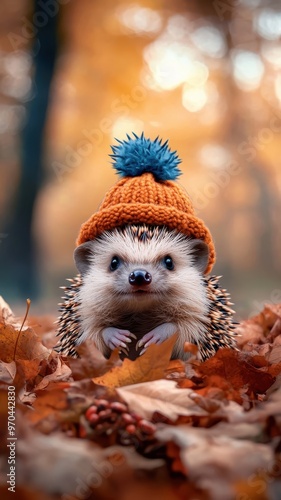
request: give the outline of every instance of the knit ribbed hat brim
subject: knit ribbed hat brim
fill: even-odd
[[[97,212],[90,217],[82,226],[76,243],[79,245],[87,241],[95,239],[105,231],[109,231],[128,224],[146,224],[156,226],[165,226],[172,230],[175,230],[187,236],[203,240],[209,247],[209,259],[205,274],[209,273],[215,261],[215,252],[210,232],[209,231],[202,220],[193,215],[182,212],[172,207],[158,205],[135,203],[120,203]]]

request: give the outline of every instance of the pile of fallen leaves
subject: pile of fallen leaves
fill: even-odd
[[[16,320],[6,303],[1,299],[0,306],[0,441],[1,452],[0,499],[10,498],[27,500],[86,499],[150,500],[155,499],[276,500],[281,497],[281,305],[268,306],[258,315],[242,323],[237,329],[239,350],[222,349],[213,357],[205,362],[197,360],[195,346],[187,346],[191,354],[189,362],[169,361],[174,342],[173,338],[159,346],[151,346],[142,357],[133,362],[128,360],[121,362],[115,352],[108,361],[89,343],[80,347],[80,359],[62,358],[51,348],[56,342],[53,318],[29,318],[27,326]],[[16,395],[16,493],[9,493],[7,488],[8,458],[8,388],[14,386]]]

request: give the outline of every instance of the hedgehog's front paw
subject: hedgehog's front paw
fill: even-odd
[[[102,332],[102,336],[106,346],[113,350],[116,348],[120,348],[123,352],[128,353],[129,347],[127,344],[132,342],[132,339],[136,339],[136,336],[129,331],[120,329],[113,327],[107,327]]]
[[[143,336],[141,340],[140,339],[136,345],[136,349],[143,347],[139,355],[142,355],[150,345],[155,344],[159,344],[163,342],[174,334],[178,330],[177,326],[173,323],[165,323],[160,325],[149,332]]]

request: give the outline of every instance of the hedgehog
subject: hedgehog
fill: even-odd
[[[60,313],[58,333],[60,340],[57,350],[64,355],[77,356],[77,346],[87,339],[91,339],[107,359],[114,348],[120,348],[120,354],[133,359],[144,353],[148,346],[154,343],[160,343],[175,333],[179,335],[172,354],[172,359],[186,359],[189,354],[184,352],[184,342],[194,343],[198,346],[200,357],[206,359],[214,354],[221,347],[235,348],[235,324],[229,295],[226,290],[219,287],[219,277],[213,276],[205,279],[202,275],[202,268],[206,258],[207,246],[199,240],[191,240],[164,228],[143,225],[137,226],[132,225],[105,233],[95,241],[84,243],[75,250],[75,261],[80,274],[70,281],[71,285],[65,288],[64,302],[60,304]]]
[[[221,347],[236,348],[235,336],[236,324],[233,318],[229,293],[219,286],[219,276],[206,276],[215,261],[214,247],[209,231],[201,220],[197,218],[188,195],[173,181],[180,175],[178,154],[169,150],[167,140],[164,144],[157,137],[154,141],[134,134],[133,139],[129,136],[117,146],[113,146],[113,164],[122,178],[107,194],[98,212],[82,225],[74,254],[75,263],[79,273],[65,289],[64,301],[60,305],[60,314],[57,334],[60,339],[55,349],[63,355],[78,356],[77,346],[87,339],[91,340],[107,359],[112,351],[117,348],[121,359],[127,358],[134,360],[145,353],[151,344],[160,344],[176,333],[176,339],[171,358],[185,360],[191,355],[183,349],[186,342],[197,345],[199,356],[202,360],[209,358]]]

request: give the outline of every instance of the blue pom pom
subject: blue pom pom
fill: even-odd
[[[166,140],[162,145],[162,140],[157,137],[154,141],[145,138],[143,132],[140,137],[133,133],[134,139],[127,134],[127,140],[121,141],[117,139],[119,145],[111,146],[113,154],[109,156],[113,157],[113,165],[117,172],[122,176],[129,176],[133,177],[138,176],[146,172],[152,173],[157,180],[163,181],[176,179],[181,173],[178,165],[181,161],[178,156],[176,151],[171,151]]]

